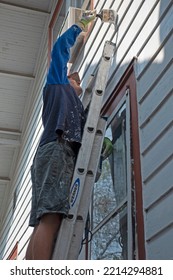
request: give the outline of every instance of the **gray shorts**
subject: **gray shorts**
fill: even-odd
[[[69,145],[58,140],[57,141],[46,144],[38,148],[31,168],[32,190],[32,204],[29,225],[34,226],[38,224],[40,219],[44,214],[49,213],[58,213],[66,215],[68,214],[69,206],[69,192],[75,164],[75,155],[73,151]]]

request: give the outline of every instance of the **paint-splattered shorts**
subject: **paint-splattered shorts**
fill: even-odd
[[[46,144],[38,148],[38,149],[31,168],[32,190],[32,205],[29,224],[30,226],[34,226],[38,224],[40,219],[44,214],[49,213],[59,213],[67,215],[69,208],[69,196],[70,186],[73,174],[75,162],[75,155],[73,151],[69,145],[59,140]]]

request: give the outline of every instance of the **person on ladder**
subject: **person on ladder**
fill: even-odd
[[[69,192],[76,159],[82,140],[82,135],[86,119],[84,109],[79,97],[82,93],[82,89],[80,85],[80,79],[77,72],[67,75],[67,66],[70,56],[70,49],[75,43],[78,36],[90,22],[94,20],[96,16],[96,11],[86,11],[82,16],[80,20],[77,24],[73,25],[63,34],[58,38],[53,47],[51,64],[48,72],[46,84],[43,90],[43,103],[42,120],[44,129],[31,168],[32,192],[32,202],[29,226],[34,227],[26,252],[25,260],[46,260],[51,259],[55,240],[63,218],[68,214],[69,206]],[[110,148],[110,143],[105,143],[105,149],[109,154]]]

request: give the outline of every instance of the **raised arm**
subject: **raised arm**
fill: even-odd
[[[68,84],[69,82],[67,76],[67,64],[69,60],[70,56],[70,49],[75,43],[76,39],[78,36],[85,28],[89,23],[95,19],[96,15],[96,11],[94,10],[92,11],[85,11],[82,15],[78,23],[73,25],[64,33],[59,37],[55,43],[52,51],[51,62],[47,78],[47,83],[50,84]]]
[[[72,25],[69,29],[58,38],[53,47],[52,53],[51,56],[51,62],[49,70],[47,77],[47,83],[50,84],[68,84],[67,71],[67,64],[69,60],[70,56],[70,49],[75,43],[76,39],[78,36],[82,31],[82,29],[76,25]]]

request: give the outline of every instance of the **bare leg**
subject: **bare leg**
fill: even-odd
[[[57,232],[59,229],[61,223],[62,217],[60,214],[45,214],[41,219],[39,224],[35,230],[34,231],[29,245],[30,249],[29,249],[27,254],[26,257],[30,257],[30,252],[32,252],[31,257],[32,260],[50,260],[53,252],[54,242],[56,238]]]
[[[36,226],[35,227],[32,234],[27,248],[26,253],[25,259],[28,260],[32,260],[33,259],[32,256],[32,252],[33,242],[36,230],[37,230],[38,225]]]

